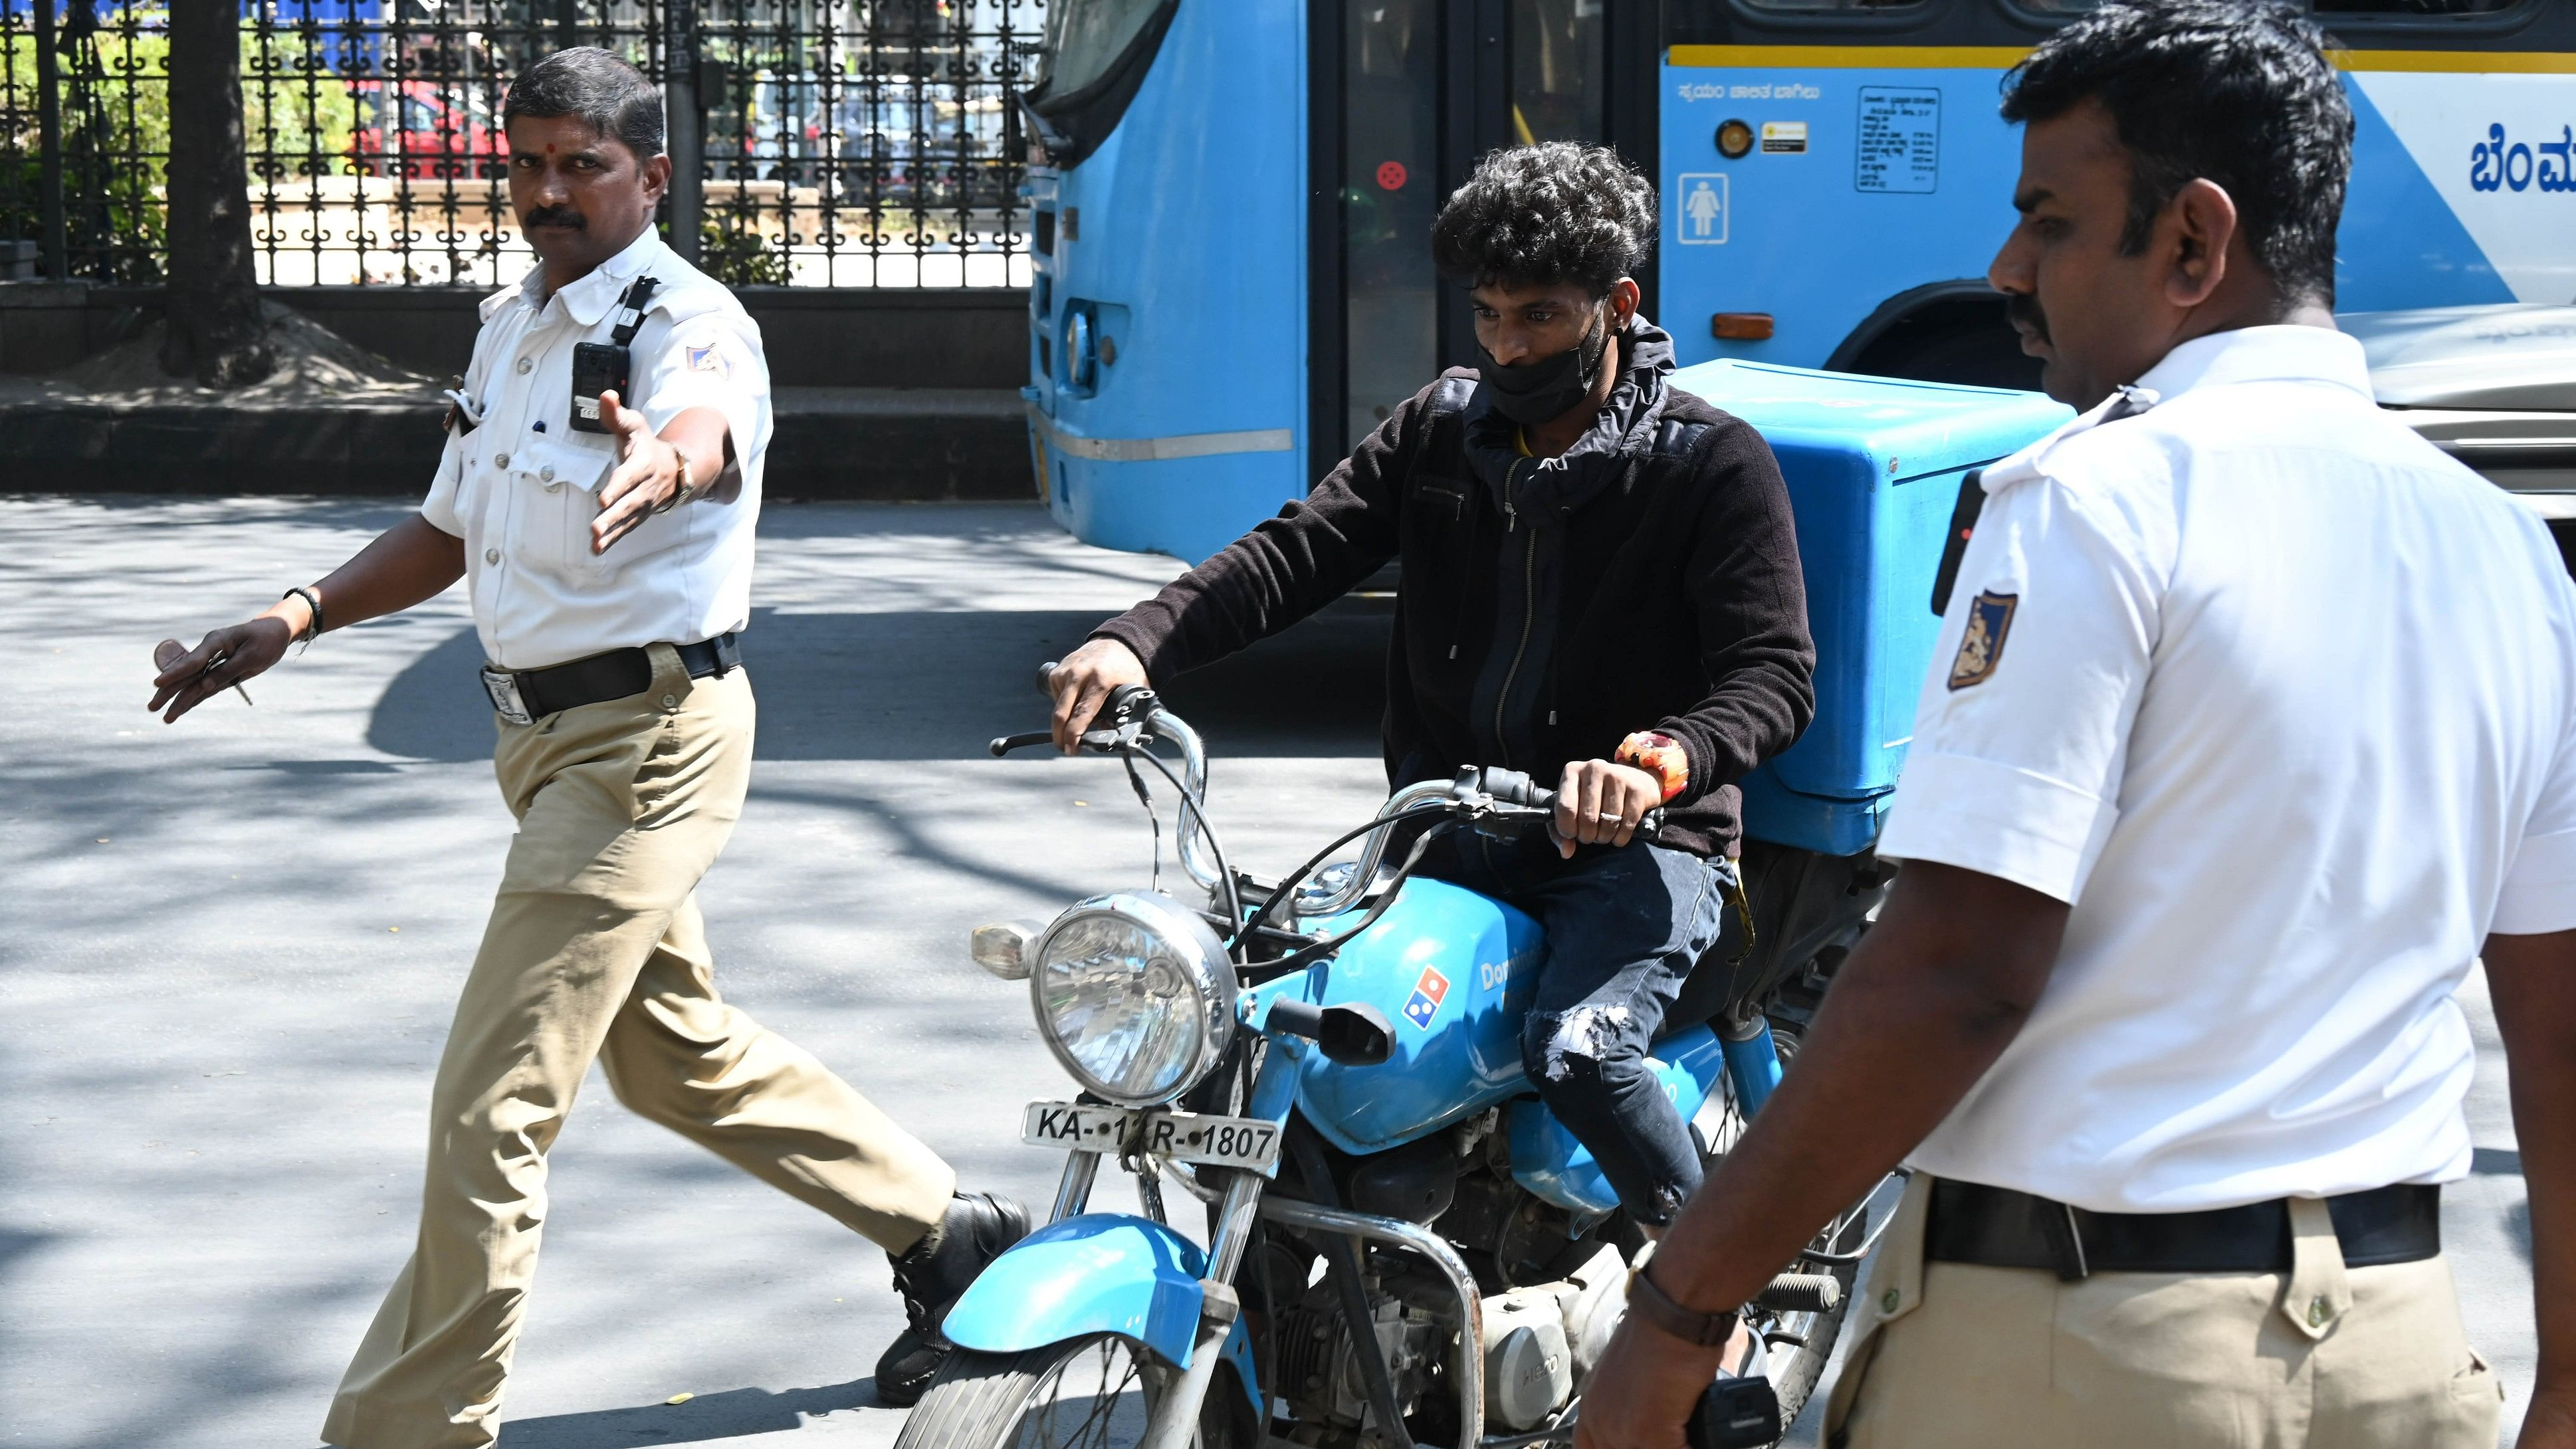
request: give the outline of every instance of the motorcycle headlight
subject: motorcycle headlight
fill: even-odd
[[[1156,1106],[1180,1095],[1216,1066],[1232,1037],[1237,986],[1234,968],[1206,920],[1159,893],[1121,893],[1085,899],[1057,918],[1037,941],[1030,975],[1034,1010],[1041,1034],[1058,1059],[1084,1087],[1122,1106]]]

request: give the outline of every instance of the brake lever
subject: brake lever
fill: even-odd
[[[1114,729],[1098,729],[1087,731],[1079,738],[1079,750],[1084,753],[1107,755],[1119,753],[1140,741],[1144,732],[1143,725],[1131,723]],[[1052,745],[1054,737],[1051,731],[1029,731],[996,738],[988,742],[988,751],[994,757],[999,758],[1018,750],[1039,746]]]
[[[1554,805],[1523,805],[1504,802],[1483,791],[1455,797],[1454,805],[1469,828],[1490,839],[1505,840],[1518,838],[1534,828],[1546,828],[1555,816]],[[1632,841],[1653,842],[1664,826],[1664,811],[1659,807],[1645,813],[1632,835]]]

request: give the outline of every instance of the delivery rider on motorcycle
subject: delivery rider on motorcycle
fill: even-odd
[[[1551,1110],[1589,1148],[1640,1229],[1658,1236],[1702,1177],[1686,1127],[1644,1061],[1692,964],[1716,942],[1736,887],[1741,777],[1795,740],[1812,716],[1814,660],[1789,500],[1773,455],[1753,427],[1670,385],[1672,339],[1640,315],[1636,271],[1658,230],[1653,188],[1607,148],[1550,143],[1492,152],[1444,206],[1431,233],[1434,260],[1445,279],[1470,288],[1481,366],[1447,371],[1403,405],[1306,497],[1094,633],[1053,675],[1055,743],[1069,752],[1114,687],[1165,682],[1308,617],[1394,560],[1402,574],[1389,654],[1384,751],[1391,787],[1450,776],[1460,765],[1503,766],[1560,782],[1550,835],[1508,842],[1455,831],[1431,843],[1420,872],[1508,901],[1539,920],[1551,945],[1521,1042],[1527,1072]],[[1642,817],[1660,806],[1661,832],[1639,839]]]

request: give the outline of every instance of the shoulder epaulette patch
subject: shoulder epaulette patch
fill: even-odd
[[[1953,691],[1985,682],[1997,669],[2019,598],[2017,595],[1981,592],[1972,603],[1957,655],[1948,677],[1948,687]]]

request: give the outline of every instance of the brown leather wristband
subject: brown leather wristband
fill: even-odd
[[[1639,1318],[1671,1336],[1699,1347],[1722,1348],[1732,1340],[1740,1319],[1736,1312],[1703,1313],[1684,1307],[1654,1284],[1643,1268],[1631,1275],[1627,1297],[1629,1307]]]

